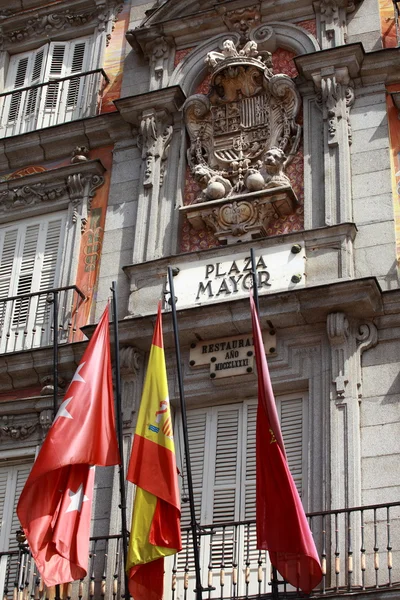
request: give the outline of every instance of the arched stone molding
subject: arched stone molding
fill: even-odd
[[[240,36],[235,33],[223,33],[205,42],[200,44],[179,63],[173,72],[169,82],[169,86],[179,85],[188,97],[203,80],[208,73],[208,66],[205,61],[207,54],[217,48],[221,47],[223,42],[228,38],[233,40],[235,44],[239,43]]]
[[[279,22],[269,22],[261,25],[253,30],[250,35],[250,39],[256,42],[261,50],[266,50],[273,52],[279,47],[289,50],[301,55],[311,53],[320,49],[319,43],[314,36],[301,27],[289,23]],[[194,91],[208,73],[208,68],[204,61],[208,53],[220,47],[225,39],[232,39],[236,46],[239,42],[240,36],[236,33],[231,32],[221,34],[205,42],[200,44],[179,63],[172,74],[168,86],[180,85],[184,92],[188,95]]]
[[[320,50],[320,45],[314,36],[301,27],[288,23],[275,21],[264,23],[252,31],[249,38],[256,41],[260,49],[264,49],[273,52],[279,47],[294,52],[299,55],[311,53]]]

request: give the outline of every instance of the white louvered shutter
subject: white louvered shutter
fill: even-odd
[[[62,255],[63,236],[65,225],[65,214],[56,213],[48,218],[28,220],[19,225],[0,229],[0,297],[22,296],[36,292],[43,291],[57,287]],[[49,343],[43,336],[50,336],[49,312],[51,308],[44,296],[28,298],[18,298],[14,302],[0,303],[0,317],[3,325],[1,333],[0,349],[2,352],[23,349],[28,342],[30,347],[40,342]]]
[[[12,552],[18,550],[18,544],[15,535],[20,526],[16,511],[18,500],[30,471],[32,464],[19,464],[11,466],[0,466],[0,516],[1,520],[0,537],[0,552]],[[6,586],[8,590],[7,598],[12,598],[14,585],[18,572],[18,554],[11,557],[4,556],[0,560],[0,593],[2,598]]]
[[[6,86],[6,90],[13,93],[3,98],[1,108],[0,131],[5,135],[19,134],[33,129],[36,125],[37,110],[42,88],[35,88],[22,91],[18,91],[19,89],[26,88],[42,81],[48,46],[43,46],[35,51],[11,57],[8,72]]]
[[[307,450],[305,442],[304,425],[306,421],[305,415],[306,403],[302,397],[282,398],[277,397],[277,409],[280,421],[289,467],[301,497],[303,490],[303,478],[306,471],[303,467],[305,463]],[[241,520],[250,520],[255,521],[256,515],[256,433],[257,401],[249,401],[244,403],[243,417],[244,423],[245,439],[243,443],[245,447],[244,462],[242,466],[243,482],[242,488],[244,496],[241,508]],[[250,569],[248,577],[250,582],[248,592],[252,594],[258,593],[258,570],[260,566],[263,571],[263,582],[266,586],[269,576],[269,565],[266,552],[259,552],[256,548],[256,529],[255,524],[244,527],[242,534],[242,551],[241,562],[244,571],[247,565]],[[265,593],[269,590],[265,588]]]
[[[89,60],[90,38],[86,38],[67,42],[50,43],[48,65],[44,79],[50,83],[46,87],[45,99],[42,107],[41,126],[43,127],[67,121],[84,116],[85,104],[84,100],[85,92],[85,82],[83,77],[79,77],[65,80],[65,78],[75,74],[80,74],[89,68]]]
[[[200,523],[203,487],[204,467],[204,450],[206,443],[207,421],[207,410],[200,410],[188,411],[187,416],[188,433],[190,449],[190,456],[196,517],[197,521]],[[178,417],[175,421],[175,433],[177,456],[177,461],[181,473],[183,477],[180,479],[181,487],[181,525],[182,529],[190,527],[190,508],[186,474],[186,460],[184,449],[181,421],[180,414]],[[180,553],[178,557],[178,569],[181,573],[187,565],[193,572],[194,566],[191,536],[185,532],[182,540],[187,552]]]

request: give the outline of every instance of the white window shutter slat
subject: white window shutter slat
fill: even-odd
[[[19,498],[33,464],[27,463],[0,467],[0,516],[1,520],[0,537],[0,552],[12,552],[18,550],[18,543],[16,537],[16,531],[21,527],[16,513],[16,509]],[[5,556],[2,559],[0,565],[0,587],[1,597],[3,597],[3,589],[7,583],[8,591],[8,597],[12,599],[14,583],[16,580],[18,572],[18,555],[14,555],[9,558]]]
[[[18,59],[10,61],[9,80],[7,87],[10,90],[15,90],[26,87],[28,84],[28,80],[30,57],[25,55]],[[15,121],[19,118],[23,96],[23,92],[16,92],[11,95],[9,102],[7,123],[11,123]],[[10,78],[14,78],[11,83]]]
[[[46,88],[45,103],[45,109],[49,110],[53,110],[56,108],[59,96],[59,82],[53,81],[64,76],[65,72],[64,63],[64,59],[66,52],[67,43],[50,43],[48,66],[47,72],[45,76],[45,80],[50,82]]]
[[[12,275],[14,263],[16,256],[18,232],[17,228],[0,231],[0,298],[6,298],[12,294]]]
[[[287,458],[290,470],[300,495],[302,495],[303,483],[303,399],[301,398],[288,399],[280,402],[280,417],[282,433],[284,441]]]
[[[44,58],[46,53],[46,48],[42,46],[35,54],[32,58],[33,65],[29,85],[37,84],[41,82],[42,78],[44,62]],[[25,113],[26,116],[34,115],[36,110],[38,99],[41,94],[41,88],[36,87],[29,90],[26,104]]]

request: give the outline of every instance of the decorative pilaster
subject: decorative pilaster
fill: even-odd
[[[326,67],[313,77],[317,89],[320,93],[324,127],[323,135],[324,139],[325,203],[325,224],[331,225],[352,220],[351,185],[350,156],[351,134],[349,123],[349,113],[354,100],[354,94],[352,84],[346,67],[337,69],[333,67]]]
[[[318,35],[322,50],[344,45],[346,43],[347,33],[347,14],[355,9],[353,0],[319,0],[314,3],[314,9],[316,14]]]
[[[156,90],[168,86],[168,81],[173,64],[174,44],[173,39],[163,36],[159,36],[154,40],[145,44],[144,52],[149,61],[150,67],[150,90]]]
[[[181,129],[176,128],[181,119],[179,110],[184,100],[184,96],[180,87],[176,86],[141,95],[135,98],[121,99],[116,101],[116,105],[121,115],[125,120],[138,128],[138,145],[141,151],[142,163],[140,175],[135,234],[133,248],[133,264],[158,258],[163,252],[163,248],[160,244],[160,232],[164,232],[172,220],[175,206],[172,192],[166,196],[165,190],[176,190],[176,179],[178,175],[177,160],[174,161],[174,169],[168,169],[168,154],[171,143],[176,150],[176,144],[179,140]],[[171,248],[170,253],[174,252],[176,248]],[[177,156],[174,149],[173,156]]]
[[[360,324],[352,323],[343,312],[329,314],[327,320],[327,331],[331,352],[331,389],[330,393],[331,407],[331,474],[332,508],[361,505],[361,462],[360,439],[360,399],[362,395],[361,358],[363,352],[377,344],[377,330],[373,323]]]
[[[352,140],[350,121],[350,113],[354,100],[353,81],[359,77],[364,55],[361,45],[354,44],[299,57],[295,61],[300,74],[307,80],[313,82],[315,91],[315,106],[319,108],[322,117],[320,126],[322,139],[323,161],[318,161],[318,169],[324,171],[320,175],[319,180],[324,182],[321,191],[324,197],[323,211],[320,211],[321,205],[310,207],[309,214],[319,213],[317,225],[332,225],[352,221],[353,217],[350,159],[350,148]],[[317,137],[321,134],[312,128],[313,136]]]

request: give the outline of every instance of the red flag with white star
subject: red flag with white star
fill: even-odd
[[[33,556],[45,584],[51,586],[83,578],[87,572],[91,511],[94,483],[94,465],[107,466],[119,464],[120,460],[115,428],[110,355],[109,328],[109,312],[107,307],[103,314],[69,386],[62,403],[35,462],[18,502],[17,513],[25,533]]]

